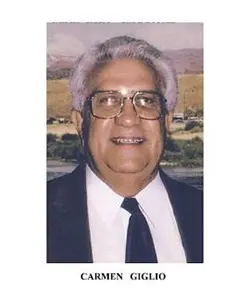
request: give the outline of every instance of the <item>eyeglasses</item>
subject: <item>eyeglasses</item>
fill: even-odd
[[[131,100],[137,115],[141,118],[151,120],[158,119],[162,112],[162,103],[167,101],[162,95],[155,91],[139,91],[135,92],[133,96],[129,97],[124,95],[121,91],[99,91],[94,92],[89,98],[91,105],[91,112],[93,116],[104,119],[109,118],[113,118],[120,115],[122,111],[124,104],[125,99]]]

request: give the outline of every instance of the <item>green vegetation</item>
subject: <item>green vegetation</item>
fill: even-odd
[[[69,133],[62,135],[61,139],[58,139],[56,135],[52,134],[47,134],[47,158],[61,159],[68,160],[79,160],[80,158],[83,154],[83,149],[80,141],[78,135],[74,134],[67,134]]]
[[[189,131],[189,130],[193,130],[194,128],[198,128],[198,127],[202,129],[203,127],[203,123],[200,123],[196,121],[190,121],[186,123],[184,130]]]
[[[48,135],[47,133],[47,146],[48,144],[49,143],[56,142],[57,138],[58,137],[54,134],[49,133]]]
[[[175,140],[169,137],[166,145],[166,149],[163,156],[162,164],[167,165],[175,166],[194,167],[203,165],[203,140],[197,137],[191,140]],[[47,158],[70,160],[79,160],[83,154],[83,148],[80,141],[78,135],[74,134],[67,134],[69,133],[63,135],[60,139],[54,134],[47,134]]]
[[[193,138],[195,139],[189,140],[176,140],[169,138],[168,139],[165,149],[162,163],[166,165],[182,166],[186,167],[190,167],[203,166],[203,140],[198,137]]]
[[[189,107],[187,110],[187,107],[184,111],[184,118],[187,119],[191,117],[196,117],[200,118],[203,117],[203,107],[199,107],[201,108],[195,108],[197,109],[194,108],[190,109]]]

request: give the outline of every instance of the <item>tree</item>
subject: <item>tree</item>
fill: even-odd
[[[186,109],[184,113],[184,117],[185,119],[189,119],[190,117],[194,117],[195,116],[195,112],[191,109]]]
[[[61,140],[64,141],[79,141],[79,136],[76,134],[75,134],[66,133],[62,135]]]
[[[199,108],[198,110],[197,108],[196,115],[198,118],[204,117],[203,116],[203,108]]]
[[[49,133],[48,135],[47,133],[47,144],[51,142],[55,142],[57,138],[58,137],[54,134]]]
[[[192,129],[197,126],[199,126],[199,123],[195,121],[189,121],[185,126],[185,130],[187,130],[187,131]]]
[[[180,152],[181,150],[177,143],[176,142],[176,141],[169,137],[167,139],[166,148],[168,151],[175,152]]]

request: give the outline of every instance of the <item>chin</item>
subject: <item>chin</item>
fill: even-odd
[[[140,163],[138,163],[138,161],[135,163],[134,163],[130,161],[127,161],[123,163],[112,164],[114,163],[109,164],[109,167],[113,172],[118,173],[128,173],[126,174],[133,173],[139,173],[146,169],[148,165],[146,162]]]

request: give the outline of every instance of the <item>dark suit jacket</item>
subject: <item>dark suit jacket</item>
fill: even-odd
[[[73,172],[64,176],[49,181],[47,187],[47,262],[52,263],[89,263],[93,262],[90,238],[89,226],[87,210],[87,202],[85,172],[85,165],[83,164],[76,168]],[[167,190],[173,209],[178,226],[188,262],[195,263],[199,263],[203,262],[203,193],[195,188],[179,182],[169,177],[160,169],[160,176]]]

